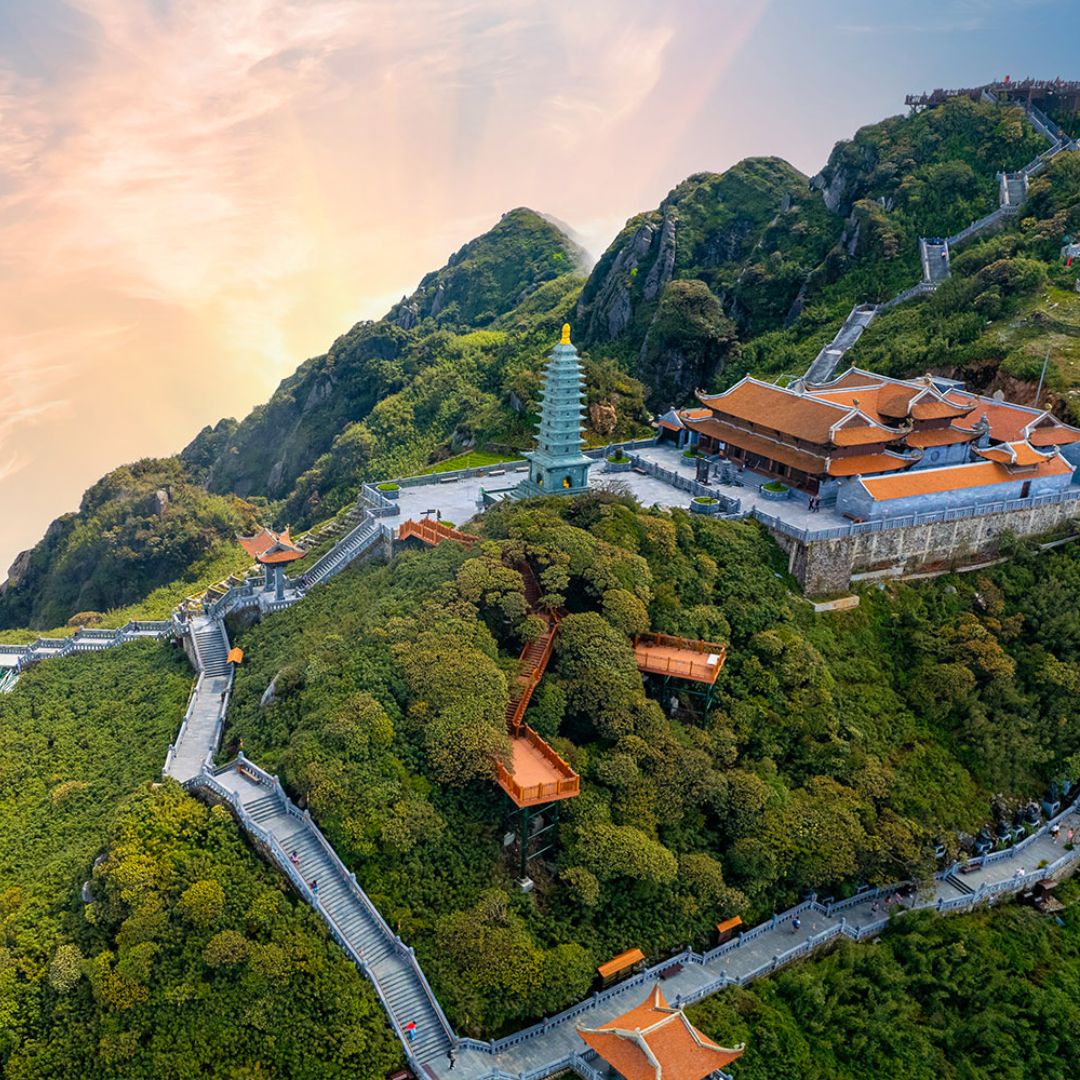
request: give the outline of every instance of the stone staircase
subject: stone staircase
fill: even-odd
[[[207,620],[202,625],[193,627],[193,637],[201,674],[207,677],[226,676],[228,671],[227,653],[228,649],[222,626],[218,620]]]
[[[966,896],[974,895],[975,890],[970,886],[955,872],[950,872],[944,879],[945,883],[952,886],[960,894]]]
[[[920,238],[920,252],[923,270],[923,281],[930,285],[935,286],[948,279],[950,273],[949,256],[950,252],[948,240],[932,240]]]
[[[330,579],[342,570],[377,541],[381,532],[378,521],[365,511],[361,511],[358,524],[300,577],[300,584],[306,589]]]
[[[1016,173],[1002,173],[1001,178],[1001,191],[1000,198],[1002,207],[1020,207],[1027,198],[1027,176],[1023,171]]]
[[[421,1071],[427,1062],[446,1061],[454,1034],[440,1011],[412,952],[392,932],[314,824],[286,798],[277,780],[242,758],[212,774],[205,772],[191,783],[193,788],[207,788],[230,801],[243,827],[269,848],[270,856],[323,917],[334,937],[370,977],[417,1071]]]
[[[843,355],[853,346],[878,313],[878,305],[868,304],[861,304],[855,306],[834,337],[832,341],[822,348],[804,376],[805,380],[812,383],[828,381]]]

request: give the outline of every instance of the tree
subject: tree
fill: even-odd
[[[83,956],[81,950],[74,944],[66,943],[58,946],[49,965],[48,979],[51,986],[61,993],[68,993],[73,989],[82,977]]]
[[[665,884],[674,880],[678,870],[676,858],[668,849],[638,829],[631,826],[596,823],[578,829],[574,841],[574,849],[583,865],[602,881],[623,877],[649,884]]]
[[[217,880],[201,880],[190,885],[182,894],[179,905],[180,912],[187,921],[200,928],[206,928],[218,919],[222,912],[225,902],[225,892]]]

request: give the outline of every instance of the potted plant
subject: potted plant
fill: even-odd
[[[698,451],[696,447],[692,446],[688,446],[683,451],[682,457],[689,459],[695,459],[698,455]]]
[[[377,485],[377,490],[386,498],[395,500],[399,498],[400,486],[394,482],[381,483]]]
[[[690,506],[691,512],[701,514],[715,514],[719,512],[721,504],[718,499],[708,496],[697,496],[692,499]]]
[[[789,497],[791,489],[778,480],[773,480],[761,486],[761,493],[764,498],[774,500],[783,500]]]
[[[624,472],[630,470],[632,466],[632,461],[621,449],[617,449],[607,457],[606,462],[605,471],[612,472]]]

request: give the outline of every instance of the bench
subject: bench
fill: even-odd
[[[842,516],[850,520],[854,523],[858,524],[863,523],[865,519],[853,514],[844,512]]]
[[[237,773],[253,782],[261,785],[263,782],[262,778],[248,765],[242,763],[237,766]]]
[[[460,477],[456,476],[443,476],[437,481],[441,484],[455,483],[459,481]]]
[[[658,974],[659,979],[664,980],[677,975],[683,970],[683,964],[676,962],[661,970]]]
[[[978,862],[969,862],[960,867],[960,874],[966,874],[971,873],[982,869],[982,861]]]

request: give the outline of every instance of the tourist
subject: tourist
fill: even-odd
[[[1070,828],[1067,832],[1067,845],[1073,845],[1074,832],[1073,828]]]
[[[308,884],[314,896],[317,897],[318,895],[318,886],[317,879],[312,879],[312,881]]]
[[[1052,825],[1050,830],[1053,844],[1057,845],[1060,832],[1060,825],[1056,823]]]
[[[449,1065],[449,1069],[452,1070],[455,1068],[456,1060],[456,1054],[455,1050],[452,1046],[448,1052]]]
[[[290,861],[294,866],[299,867],[300,863],[300,859],[297,851],[293,850],[289,857]]]
[[[793,934],[798,932],[801,927],[801,920],[796,916],[792,921],[792,930]]]

